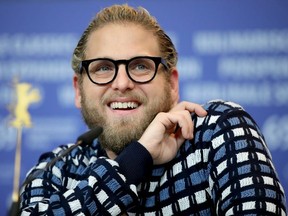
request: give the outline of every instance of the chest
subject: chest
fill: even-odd
[[[140,206],[136,210],[141,214],[147,212],[153,213],[156,215],[173,215],[183,213],[184,215],[196,213],[203,212],[203,215],[209,215],[212,207],[212,199],[209,190],[209,181],[206,168],[197,163],[189,164],[188,165],[187,156],[185,160],[181,160],[176,163],[161,167],[155,167],[152,172],[151,176],[147,177],[137,188],[140,202]]]

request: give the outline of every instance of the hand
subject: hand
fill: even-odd
[[[191,113],[194,112],[199,116],[203,117],[208,114],[201,105],[193,103],[187,102],[181,102],[174,107],[167,113],[162,112],[157,114],[153,121],[152,121],[143,134],[139,141],[149,152],[153,159],[154,164],[161,164],[166,163],[173,159],[176,155],[178,150],[185,140],[186,139],[192,139],[194,127],[193,122],[191,117]]]

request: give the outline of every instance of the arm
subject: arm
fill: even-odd
[[[218,215],[240,215],[247,214],[276,215],[285,215],[285,198],[283,190],[274,168],[270,154],[267,148],[263,137],[258,127],[252,118],[244,111],[238,107],[225,110],[224,114],[219,111],[228,107],[228,104],[221,104],[215,109],[208,110],[210,116],[206,121],[207,127],[214,131],[211,134],[211,149],[209,159],[211,167],[210,172],[210,187]],[[213,118],[218,120],[213,121]]]
[[[138,204],[138,200],[135,186],[152,164],[152,159],[146,150],[137,143],[132,143],[127,150],[125,149],[118,157],[115,161],[105,158],[95,158],[93,162],[88,164],[83,164],[83,161],[91,161],[91,158],[86,158],[80,153],[75,156],[74,160],[78,157],[79,160],[74,165],[71,156],[67,158],[57,161],[55,165],[46,171],[43,169],[48,161],[55,157],[55,153],[46,154],[39,163],[32,171],[29,175],[36,175],[33,180],[22,188],[21,195],[21,211],[22,215],[39,215],[43,214],[48,215],[75,215],[81,213],[85,215],[117,215]],[[138,172],[134,172],[134,175],[130,175],[124,176],[118,168],[121,163],[121,169],[125,171],[127,164],[136,164]],[[133,151],[138,160],[138,164],[131,163],[131,157],[125,157]],[[139,169],[139,164],[143,165],[143,170]],[[119,160],[119,165],[116,161]]]

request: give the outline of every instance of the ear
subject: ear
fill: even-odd
[[[171,82],[171,93],[172,99],[175,105],[176,104],[179,102],[179,76],[178,72],[176,68],[173,68],[171,71],[170,84]]]
[[[75,95],[74,101],[75,105],[77,108],[81,108],[81,100],[80,87],[78,81],[79,77],[75,74],[74,73],[73,80],[73,84]]]

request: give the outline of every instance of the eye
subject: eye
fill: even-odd
[[[140,63],[136,65],[135,64],[135,69],[138,70],[147,70],[148,68],[145,64],[141,63]]]
[[[129,70],[132,72],[138,73],[140,72],[144,73],[142,72],[148,72],[153,71],[154,66],[154,62],[149,59],[141,58],[137,59],[136,59],[131,62],[130,62],[129,66]]]
[[[105,60],[96,60],[98,61],[94,61],[90,63],[89,68],[89,73],[94,74],[100,74],[105,73],[114,72],[115,68],[114,64],[112,62]]]
[[[97,67],[95,71],[96,72],[105,72],[110,71],[113,69],[109,66],[105,65],[100,65],[102,66]]]

